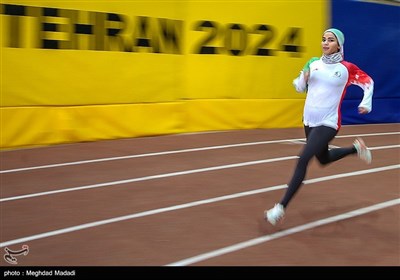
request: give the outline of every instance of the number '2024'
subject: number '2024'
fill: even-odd
[[[196,22],[194,26],[194,30],[204,32],[198,40],[193,49],[193,53],[198,54],[223,54],[235,56],[249,55],[260,56],[272,56],[277,55],[277,52],[287,52],[292,56],[299,56],[306,49],[301,45],[302,33],[302,29],[297,27],[289,27],[281,36],[273,26],[265,24],[259,24],[249,27],[242,24],[234,23],[228,24],[224,26],[214,21],[209,21],[205,20]]]

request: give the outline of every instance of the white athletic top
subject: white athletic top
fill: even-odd
[[[338,63],[328,64],[324,63],[320,58],[312,58],[307,63],[293,83],[297,92],[306,92],[307,94],[304,108],[303,119],[304,125],[314,127],[324,125],[339,130],[341,125],[341,115],[340,108],[348,86],[352,84],[356,85],[362,88],[364,92],[364,96],[358,107],[365,107],[369,113],[372,109],[372,100],[374,84],[372,78],[354,64],[344,61]],[[307,85],[304,80],[304,71],[311,71]]]

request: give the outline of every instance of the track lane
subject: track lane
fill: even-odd
[[[32,253],[19,264],[24,265],[40,264],[55,265],[61,260],[69,265],[163,265],[239,242],[245,237],[249,239],[266,234],[271,230],[259,218],[260,213],[282,195],[283,187],[274,191],[171,211],[110,224],[28,242]],[[288,173],[294,166],[294,160],[240,167],[125,184],[115,188],[91,190],[11,202],[0,203],[2,214],[2,241],[4,237],[23,236],[61,228],[108,218],[181,204],[217,196],[252,190],[265,186],[281,185],[289,177]],[[302,190],[298,202],[285,223],[284,227],[294,226],[293,221],[305,223],[315,219],[365,206],[398,196],[398,171],[392,170],[314,183]],[[399,163],[398,147],[373,150],[374,160],[372,165],[365,165],[355,157],[322,169],[316,162],[310,164],[309,179]],[[249,148],[234,149],[234,153],[226,156],[228,161],[259,156],[278,155],[283,150],[298,153],[300,145],[279,144],[277,148],[261,150]],[[236,132],[207,135],[206,139],[189,145],[201,147],[206,142],[211,145],[226,143],[226,139],[232,140],[232,135],[238,136],[234,140],[246,140],[250,135],[262,138],[264,131],[241,134]],[[264,254],[263,259],[248,258],[241,252],[224,257],[198,263],[197,265],[225,263],[240,265],[240,261],[273,265],[274,261]],[[400,242],[390,234],[387,223],[379,223],[385,216],[380,214],[389,210],[380,210],[379,214],[362,216],[354,221],[371,221],[371,216],[379,228],[371,230],[375,234],[385,234],[393,246]],[[399,136],[392,137],[367,136],[367,143],[378,147],[398,144]],[[195,165],[207,162],[217,163],[212,153],[198,161],[194,161],[189,157],[178,157],[177,161],[191,162]],[[337,240],[327,224],[314,232],[321,231],[321,237]],[[157,145],[155,139],[149,141],[156,145],[146,149],[165,147],[172,149],[179,145],[176,137],[174,141]],[[335,251],[346,253],[345,246],[357,250],[360,245],[338,239],[343,245]],[[308,252],[319,250],[319,254],[330,247],[319,239],[318,247],[310,246]],[[298,245],[313,244],[308,235],[303,239],[297,235]],[[349,137],[334,139],[335,145],[349,145]],[[77,255],[71,248],[83,248],[90,251],[84,256]],[[355,128],[356,133],[375,133],[364,126]],[[370,258],[358,258],[359,263],[377,264]],[[123,150],[114,149],[105,153],[114,157],[116,151],[123,156]],[[351,222],[348,232],[363,234],[361,229],[353,229]],[[66,179],[59,174],[53,174],[56,183]],[[185,135],[185,139],[200,139],[202,135]],[[380,259],[382,263],[393,263],[386,256]],[[281,243],[289,241],[285,239],[278,242],[280,248],[289,248]],[[396,260],[395,251],[389,249],[392,260]],[[120,167],[109,165],[103,169],[113,170]],[[389,213],[393,218],[399,212],[391,209]],[[76,170],[76,176],[85,176],[80,170]],[[383,181],[395,183],[381,187]],[[166,160],[164,164],[173,166],[174,162]],[[257,245],[255,255],[262,251]],[[25,188],[31,190],[32,186],[26,183]],[[382,133],[382,126],[374,126],[374,131],[377,127]],[[357,227],[365,226],[366,222],[361,222]],[[78,153],[69,158],[79,158]],[[225,232],[233,236],[220,235]],[[71,152],[73,145],[67,145]],[[59,152],[59,147],[51,147]],[[378,252],[371,248],[369,252]],[[14,154],[10,151],[3,154]],[[24,182],[30,181],[27,176]],[[282,262],[284,258],[276,258]],[[102,142],[101,148],[106,148]]]

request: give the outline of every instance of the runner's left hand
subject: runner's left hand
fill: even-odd
[[[366,114],[370,112],[366,109],[367,108],[362,107],[359,107],[358,109],[358,113],[361,114]]]

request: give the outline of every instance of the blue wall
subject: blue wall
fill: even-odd
[[[362,97],[362,89],[354,85],[349,87],[346,96],[342,105],[342,124],[381,123],[389,123],[400,122],[400,4],[382,4],[352,0],[332,0],[332,27],[342,30],[345,35],[345,42],[344,46],[345,54],[345,60],[354,63],[371,76],[375,83],[375,87],[373,101],[373,109],[371,113],[366,115],[359,115],[357,112],[357,107]]]

